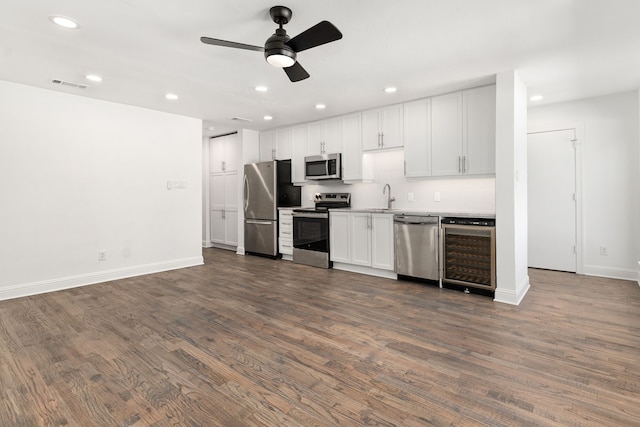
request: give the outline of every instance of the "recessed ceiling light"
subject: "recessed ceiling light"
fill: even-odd
[[[383,90],[387,93],[394,93],[398,90],[397,89],[396,87],[388,87]]]
[[[51,15],[53,16],[49,16],[49,20],[54,23],[65,28],[70,29],[75,29],[79,28],[79,24],[77,22],[70,18],[62,16],[56,15]]]
[[[178,99],[178,95],[171,93],[167,93],[165,96],[166,99],[171,100],[176,100]]]
[[[255,89],[256,91],[261,92],[265,92],[269,89],[265,86],[256,86]]]
[[[534,101],[539,101],[543,99],[543,96],[539,94],[535,94],[537,95],[534,95],[529,98],[530,100],[536,102]]]
[[[267,115],[263,117],[263,119],[268,121],[273,119],[273,117],[268,115]]]
[[[206,129],[211,131],[216,129],[215,128],[214,126],[210,126]]]
[[[317,109],[325,109],[326,107],[326,105],[324,104],[316,104],[315,107]]]
[[[102,82],[102,80],[103,80],[101,76],[93,74],[87,74],[85,77],[86,79],[91,81],[94,82]]]

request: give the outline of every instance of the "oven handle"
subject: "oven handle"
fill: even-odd
[[[294,218],[328,218],[328,214],[324,213],[302,213],[294,212],[293,215]]]

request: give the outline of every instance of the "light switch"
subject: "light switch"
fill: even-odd
[[[412,192],[408,192],[407,196],[407,200],[410,202],[413,202],[414,200],[414,193]]]
[[[434,192],[434,201],[436,202],[440,202],[441,198],[440,192]]]

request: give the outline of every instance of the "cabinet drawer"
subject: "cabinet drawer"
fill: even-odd
[[[279,240],[279,252],[283,254],[292,255],[293,251],[293,239],[291,238],[285,238],[281,237]]]
[[[293,238],[293,229],[292,225],[287,226],[283,226],[283,224],[280,224],[279,236],[280,238],[291,239]]]

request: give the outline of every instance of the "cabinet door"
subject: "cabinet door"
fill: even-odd
[[[304,157],[306,156],[307,132],[307,125],[300,125],[292,128],[291,135],[292,133],[292,182],[297,183],[302,183],[306,181],[305,176],[305,170]]]
[[[341,117],[341,130],[343,147],[342,154],[343,180],[359,180],[363,179],[363,156],[361,146],[361,113]]]
[[[307,138],[306,145],[307,149],[306,151],[308,156],[322,154],[323,142],[323,123],[320,121],[316,122],[308,123],[307,128]]]
[[[351,230],[350,231],[352,263],[358,265],[367,266],[371,266],[371,214],[367,213],[350,213],[351,220],[350,223]]]
[[[225,225],[226,227],[225,221],[223,217],[224,213],[224,209],[211,209],[211,234],[210,238],[212,243],[225,244]]]
[[[432,119],[431,124],[432,133],[431,166],[433,176],[448,176],[461,174],[462,170],[462,92],[457,92],[450,94],[444,95],[431,98],[431,115]]]
[[[224,174],[224,205],[225,209],[233,209],[237,210],[238,206],[238,186],[237,173],[233,172]]]
[[[237,171],[237,152],[238,148],[237,139],[237,135],[235,134],[233,135],[227,135],[222,138],[224,147],[223,166],[223,171],[228,172],[233,171]]]
[[[350,213],[330,212],[330,260],[336,262],[351,263],[350,227]]]
[[[468,90],[463,92],[463,136],[464,158],[464,173],[471,175],[495,174],[495,136],[496,114],[496,98],[495,85]]]
[[[275,131],[267,131],[265,132],[261,132],[259,136],[259,157],[260,161],[269,161],[275,159],[275,151],[276,147],[275,142]]]
[[[226,209],[224,212],[225,239],[225,244],[232,246],[238,246],[238,214],[237,209]]]
[[[423,177],[431,175],[431,99],[424,99],[404,104],[404,112],[403,116],[404,124],[404,154],[405,168],[404,173],[406,177]]]
[[[288,160],[292,159],[292,128],[284,128],[276,130],[275,135],[275,155],[277,160]]]
[[[223,137],[211,138],[209,143],[210,151],[210,173],[218,173],[223,172],[223,167],[225,158],[224,149],[225,142]]]
[[[403,132],[403,105],[393,105],[382,109],[381,148],[391,148],[402,147],[404,143]]]
[[[393,215],[385,214],[371,214],[371,221],[372,226],[371,235],[371,266],[374,268],[389,270],[394,270],[394,265],[395,261],[394,254],[394,242]]]
[[[324,120],[323,123],[324,124],[323,129],[324,154],[341,153],[342,151],[341,129],[340,122],[340,118],[331,118],[333,119]]]
[[[213,210],[223,210],[225,207],[225,174],[219,173],[221,174],[212,174],[210,181],[210,208]]]
[[[380,124],[382,119],[380,109],[370,110],[362,112],[362,150],[378,150],[381,146],[381,134]]]

